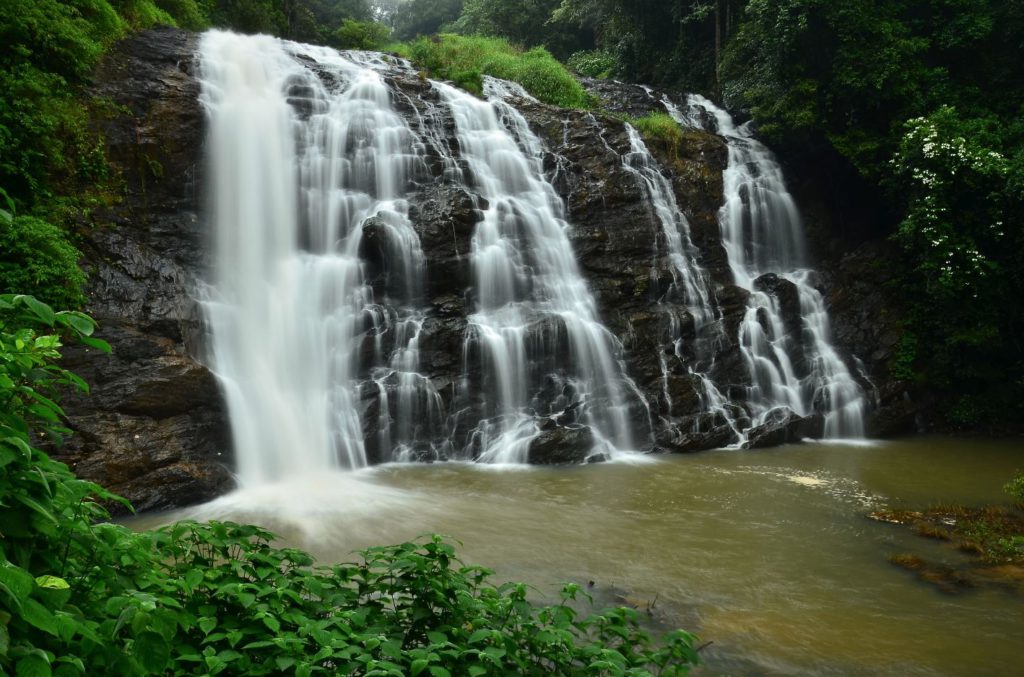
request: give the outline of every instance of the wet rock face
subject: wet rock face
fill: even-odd
[[[835,346],[858,357],[864,373],[871,380],[867,390],[873,397],[874,410],[868,421],[867,434],[871,437],[890,437],[923,431],[930,427],[929,413],[936,410],[933,399],[917,385],[894,377],[891,370],[904,332],[903,320],[910,310],[907,299],[902,298],[900,287],[895,283],[897,272],[907,267],[897,246],[886,240],[864,243],[844,256],[823,275],[823,284],[829,303]]]
[[[193,294],[204,257],[205,237],[199,217],[198,185],[204,120],[197,102],[198,84],[191,74],[197,37],[179,30],[157,29],[118,44],[102,64],[96,76],[96,94],[113,102],[121,113],[98,122],[108,142],[108,157],[125,178],[124,202],[96,219],[100,225],[83,230],[85,265],[90,274],[87,311],[100,322],[99,336],[112,344],[112,356],[75,346],[65,350],[65,365],[91,384],[91,395],[68,397],[65,408],[74,434],[55,455],[72,466],[81,477],[96,481],[131,500],[137,509],[161,509],[189,504],[216,496],[231,486],[229,433],[216,378],[193,357],[201,352],[202,320]]]
[[[725,447],[738,442],[738,436],[722,417],[711,413],[693,415],[680,423],[679,427],[665,428],[660,431],[657,438],[657,449],[673,453],[690,453],[715,448]]]

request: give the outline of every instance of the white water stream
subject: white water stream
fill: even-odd
[[[825,438],[860,438],[864,436],[865,393],[831,344],[831,330],[823,296],[813,285],[814,272],[807,267],[803,225],[794,202],[785,185],[782,171],[769,150],[754,137],[749,124],[737,127],[727,113],[702,96],[690,94],[684,111],[665,98],[666,109],[679,123],[721,134],[728,144],[728,165],[723,175],[725,202],[718,215],[723,241],[736,284],[752,293],[740,331],[740,342],[752,381],[747,398],[757,420],[762,420],[783,406],[802,416],[817,412],[825,417]],[[785,327],[780,299],[766,292],[762,276],[772,273],[795,286],[801,325],[796,335]]]
[[[684,306],[693,325],[694,345],[686,346],[682,337],[683,318],[668,309],[673,358],[681,363],[689,363],[688,371],[694,379],[703,411],[714,414],[733,430],[737,441],[742,439],[741,432],[726,398],[707,373],[713,367],[714,353],[720,342],[722,331],[708,273],[698,264],[699,252],[691,241],[688,221],[678,205],[671,183],[664,175],[635,128],[626,123],[631,152],[623,156],[623,167],[635,176],[648,199],[652,211],[661,227],[670,264],[673,283],[659,301],[672,301]],[[663,395],[670,417],[673,405],[668,386],[670,368],[663,350],[660,359],[664,384]]]
[[[402,66],[372,53],[343,52],[269,38],[212,31],[202,36],[199,52],[201,100],[209,118],[209,186],[214,256],[211,277],[200,294],[210,331],[210,362],[226,393],[241,484],[250,486],[295,475],[361,467],[371,462],[417,458],[418,454],[502,463],[525,463],[530,443],[550,425],[582,432],[573,441],[607,457],[635,448],[630,421],[631,408],[645,406],[622,370],[620,342],[602,326],[569,242],[561,200],[543,173],[543,144],[504,97],[525,95],[509,83],[487,79],[489,100],[483,101],[442,83],[431,83],[441,98],[422,116],[416,102],[384,79],[389,71]],[[483,377],[469,395],[483,400],[466,440],[452,440],[453,420],[429,377],[420,372],[420,346],[426,314],[420,297],[425,283],[425,257],[409,216],[411,194],[431,177],[425,160],[430,152],[442,158],[444,179],[472,191],[482,218],[471,240],[474,309],[469,319],[464,360],[481,360]],[[455,123],[458,152],[452,154],[443,129],[445,109]],[[411,108],[417,131],[395,109],[396,100]]]
[[[608,454],[634,449],[618,341],[598,320],[595,303],[578,268],[567,234],[561,200],[543,173],[542,145],[519,112],[502,98],[520,92],[488,78],[488,100],[481,100],[444,83],[434,84],[454,115],[461,154],[480,196],[482,217],[473,236],[471,257],[476,293],[476,310],[469,318],[467,354],[479,349],[486,376],[493,383],[486,390],[488,419],[481,422],[477,432],[483,460],[500,463],[525,463],[530,444],[540,432],[540,417],[570,417],[590,427],[594,437],[593,452]],[[541,410],[535,394],[546,387],[560,390],[554,401],[560,409]]]
[[[367,64],[329,49],[296,45],[265,36],[245,36],[212,30],[202,36],[199,55],[203,103],[209,118],[208,146],[214,258],[212,277],[202,296],[211,335],[211,361],[227,396],[241,484],[250,485],[335,468],[358,468],[368,463],[357,403],[360,396],[355,381],[363,339],[389,331],[395,342],[391,356],[377,356],[383,368],[377,380],[393,377],[399,381],[397,437],[428,411],[419,411],[432,402],[432,394],[417,376],[417,310],[414,297],[423,275],[423,254],[409,220],[405,194],[412,176],[421,169],[420,142],[390,105],[390,94],[380,74]],[[359,253],[367,225],[387,244],[393,298],[374,300]],[[312,69],[295,57],[299,49],[340,85],[330,91]]]

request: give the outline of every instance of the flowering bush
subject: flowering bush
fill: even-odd
[[[978,298],[986,277],[999,267],[991,253],[1000,247],[1006,235],[1002,194],[1011,167],[1004,155],[986,145],[984,131],[978,125],[961,121],[953,108],[947,106],[928,117],[915,118],[906,123],[907,130],[893,164],[903,181],[910,208],[898,231],[898,236],[919,258],[918,268],[933,285],[935,291]]]
[[[953,423],[974,424],[995,418],[1010,419],[1024,385],[1024,365],[1014,350],[1015,326],[1022,319],[1018,295],[1022,286],[1016,255],[1024,245],[1020,224],[1019,165],[1005,155],[1002,148],[1014,148],[1013,132],[988,119],[964,119],[953,107],[943,106],[931,115],[908,120],[898,151],[890,162],[900,198],[906,202],[905,216],[894,235],[909,255],[912,272],[904,282],[915,306],[908,319],[908,328],[929,347],[929,354],[919,357],[927,381],[955,392],[957,402],[947,414]]]

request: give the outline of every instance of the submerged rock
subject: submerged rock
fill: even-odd
[[[1024,551],[1017,544],[1024,540],[1024,511],[997,506],[977,508],[952,504],[917,511],[884,509],[874,510],[866,516],[875,521],[913,528],[919,536],[937,541],[942,548],[952,548],[972,556],[971,560],[952,565],[945,562],[945,553],[935,552],[936,559],[908,554],[893,554],[888,557],[892,564],[912,572],[921,580],[948,594],[961,593],[972,588],[992,586],[1020,593],[1024,591]]]

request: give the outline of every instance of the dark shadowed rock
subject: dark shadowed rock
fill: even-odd
[[[798,442],[806,438],[818,439],[823,435],[824,427],[824,418],[819,414],[813,414],[805,417],[801,417],[787,408],[778,408],[768,413],[765,422],[747,431],[748,440],[746,448],[760,448]]]
[[[658,433],[657,444],[660,449],[673,453],[689,453],[725,447],[735,443],[738,439],[736,433],[728,425],[718,424],[712,424],[705,430],[695,430],[692,425],[688,425],[684,428],[667,428]]]
[[[198,101],[199,86],[193,76],[196,35],[172,29],[146,31],[115,46],[97,69],[95,93],[116,103],[118,114],[97,122],[106,136],[108,157],[124,179],[123,203],[95,217],[100,225],[84,231],[82,245],[89,274],[87,311],[99,321],[98,336],[112,344],[112,356],[74,345],[65,350],[65,364],[93,386],[90,396],[69,396],[65,407],[74,436],[55,455],[72,466],[81,477],[98,482],[131,499],[137,509],[171,508],[210,499],[231,487],[229,430],[216,378],[193,357],[201,352],[202,316],[194,297],[202,267],[206,238],[199,217],[198,193],[204,120]]]
[[[594,436],[590,429],[582,426],[577,428],[555,427],[542,431],[530,444],[528,452],[528,462],[537,465],[550,465],[584,463],[590,455],[594,445]]]
[[[779,314],[785,327],[787,335],[798,337],[801,331],[801,311],[798,287],[792,282],[773,273],[768,273],[756,279],[753,284],[755,290],[763,292],[774,298],[780,310]]]
[[[877,407],[867,427],[867,436],[875,438],[885,438],[911,434],[922,431],[925,427],[926,416],[935,408],[935,404],[924,397],[914,395],[917,388],[911,383],[900,381],[885,382],[877,392]]]

